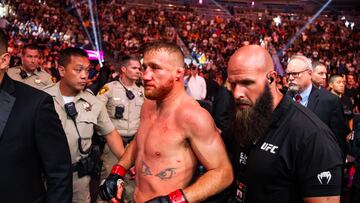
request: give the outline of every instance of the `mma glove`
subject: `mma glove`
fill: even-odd
[[[165,196],[162,196],[156,197],[152,199],[145,202],[146,203],[188,203],[188,201],[185,196],[183,191],[180,189],[177,190]]]
[[[110,174],[103,182],[100,186],[99,191],[100,196],[102,200],[108,201],[112,199],[112,198],[116,198],[118,184],[122,184],[127,171],[126,170],[125,168],[120,165],[114,165]]]

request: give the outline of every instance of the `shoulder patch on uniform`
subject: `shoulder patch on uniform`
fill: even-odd
[[[105,86],[102,87],[99,92],[99,95],[101,95],[105,93],[109,90],[109,87],[105,85]]]

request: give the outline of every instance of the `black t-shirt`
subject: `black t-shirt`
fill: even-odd
[[[238,202],[253,203],[273,202],[280,203],[292,203],[303,202],[304,197],[334,196],[340,194],[342,155],[339,147],[334,136],[329,128],[309,110],[302,106],[294,103],[289,97],[285,96],[275,110],[273,116],[273,121],[264,139],[252,147],[247,151],[235,146],[233,141],[232,153],[233,157],[234,172],[236,179],[236,195]]]

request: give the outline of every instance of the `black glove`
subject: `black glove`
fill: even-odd
[[[122,181],[123,181],[126,174],[126,169],[120,165],[114,165],[110,174],[100,186],[99,191],[100,196],[102,200],[108,201],[112,199],[112,198],[116,198],[117,190],[117,185],[119,180]]]
[[[145,202],[146,203],[188,203],[188,201],[185,196],[182,190],[180,189],[177,190],[165,196],[162,196],[156,197],[152,199]]]

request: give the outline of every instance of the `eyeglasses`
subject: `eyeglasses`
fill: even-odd
[[[310,69],[306,69],[298,72],[289,72],[284,74],[286,75],[283,75],[287,78],[290,78],[291,75],[293,78],[298,78],[300,75],[302,73],[309,70]]]

